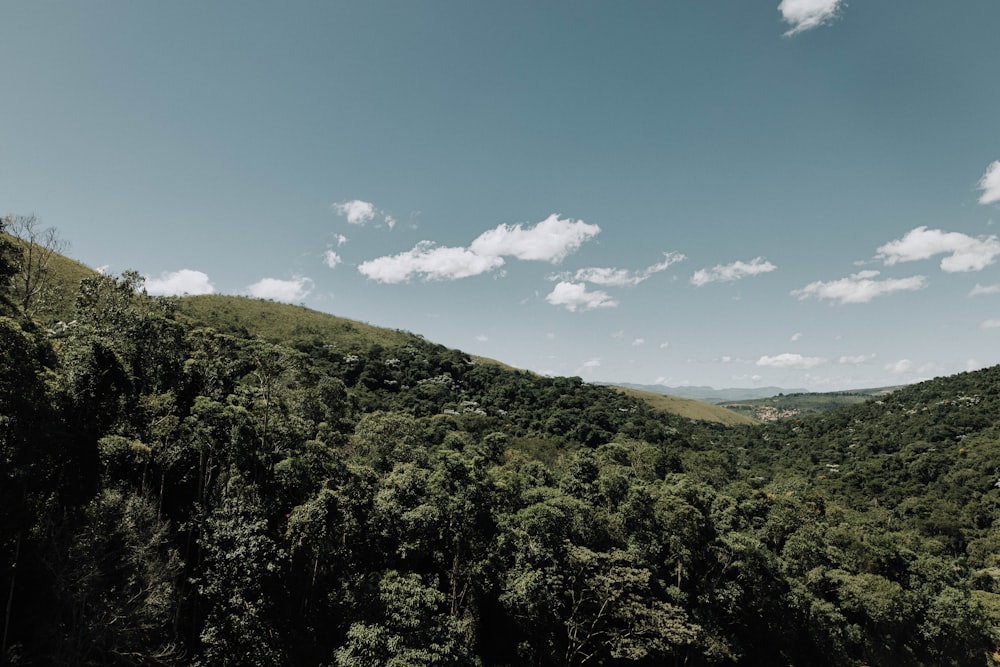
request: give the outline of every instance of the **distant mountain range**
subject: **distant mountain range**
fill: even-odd
[[[798,388],[784,388],[772,386],[747,388],[731,388],[717,389],[707,386],[692,386],[670,387],[659,385],[646,385],[626,383],[606,383],[617,386],[701,401],[718,404],[736,401],[753,400],[772,397],[781,394],[801,394],[810,393],[808,389]]]

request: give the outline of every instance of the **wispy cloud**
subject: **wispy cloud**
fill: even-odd
[[[782,0],[778,7],[784,21],[792,26],[784,35],[791,36],[820,26],[831,21],[836,17],[839,10],[844,4],[842,0]]]
[[[330,269],[334,268],[342,262],[342,258],[335,251],[331,249],[327,249],[324,254],[324,262]]]
[[[163,272],[159,278],[146,278],[145,289],[150,295],[165,296],[188,294],[195,295],[210,294],[214,293],[215,289],[208,276],[200,271],[185,269],[172,272]]]
[[[995,319],[991,319],[985,321],[981,323],[980,328],[987,329],[1000,328],[1000,320]]]
[[[963,272],[978,271],[994,263],[1000,254],[1000,242],[995,235],[976,238],[957,232],[947,232],[922,226],[912,230],[901,238],[890,242],[878,248],[876,258],[891,266],[898,263],[928,259],[937,255],[946,254],[939,265],[944,272]]]
[[[756,363],[756,366],[778,368],[809,369],[825,363],[826,359],[819,357],[808,357],[795,353],[785,353],[773,356],[761,356]]]
[[[555,214],[531,227],[504,224],[483,233],[472,242],[468,248],[436,246],[432,241],[421,241],[411,250],[394,255],[388,255],[363,262],[358,268],[363,275],[381,283],[401,283],[417,277],[427,280],[452,280],[479,275],[503,266],[507,257],[556,263],[578,249],[582,243],[599,233],[600,227],[577,220],[562,219]]]
[[[342,202],[337,202],[331,205],[335,213],[345,218],[348,223],[354,225],[364,225],[378,218],[382,218],[380,224],[393,229],[398,221],[394,216],[378,208],[371,202],[356,199]],[[344,239],[340,242],[347,242],[345,237],[339,235],[337,240]]]
[[[645,344],[645,339],[640,337],[633,340],[631,344],[633,347],[637,347],[641,346]]]
[[[895,374],[903,374],[912,370],[915,363],[908,359],[902,359],[885,365],[884,369],[890,373]]]
[[[801,340],[803,334],[800,332],[796,332],[790,337],[790,341],[792,342],[796,342],[800,340]]]
[[[585,375],[591,373],[602,366],[602,362],[600,358],[592,358],[583,362],[581,366],[577,368],[574,374],[579,375]]]
[[[841,304],[866,303],[877,297],[900,291],[912,291],[924,288],[927,282],[924,276],[916,276],[900,279],[874,280],[879,275],[879,271],[869,270],[853,274],[846,278],[829,282],[816,281],[800,289],[794,290],[790,294],[802,300],[810,298],[835,301]]]
[[[984,191],[978,202],[983,205],[1000,202],[1000,159],[990,164],[978,184],[978,189]]]
[[[710,269],[701,269],[695,272],[690,281],[696,286],[702,286],[714,282],[731,282],[747,277],[769,272],[776,270],[778,267],[761,257],[757,257],[749,262],[738,261],[724,265],[717,265]]]
[[[435,246],[431,241],[421,241],[413,249],[399,254],[381,257],[363,262],[358,268],[359,272],[377,282],[392,284],[406,282],[415,276],[426,280],[451,280],[475,276],[498,268],[504,264],[503,258],[498,256],[484,256],[463,248]]]
[[[288,280],[284,280],[272,278],[265,278],[249,286],[247,290],[250,295],[258,298],[269,299],[285,302],[296,302],[304,300],[312,290],[313,282],[309,277],[296,277]]]
[[[355,199],[347,201],[334,203],[332,207],[337,214],[345,218],[349,224],[358,225],[363,225],[375,218],[376,213],[376,209],[373,203]]]
[[[604,291],[588,291],[584,283],[559,282],[545,298],[548,303],[558,306],[562,306],[571,312],[592,310],[599,308],[610,308],[618,306],[618,302],[612,298]]]
[[[977,283],[971,291],[970,290],[969,296],[973,296],[993,294],[1000,294],[1000,284],[986,285],[982,285]]]
[[[874,359],[877,356],[874,354],[862,354],[858,355],[847,355],[839,357],[838,363],[842,365],[860,365],[868,362]]]
[[[638,271],[631,271],[626,269],[595,267],[579,269],[575,272],[567,274],[557,274],[549,277],[554,280],[575,280],[608,287],[621,287],[638,285],[657,273],[664,271],[672,265],[686,259],[685,255],[675,252],[663,252],[664,260]]]

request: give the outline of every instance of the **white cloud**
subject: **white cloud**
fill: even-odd
[[[990,319],[992,320],[987,320],[983,322],[979,327],[983,329],[987,329],[1000,328],[1000,320]]]
[[[664,271],[673,264],[687,259],[683,254],[674,252],[664,252],[664,260],[639,271],[633,272],[626,269],[593,267],[580,269],[571,275],[553,276],[552,279],[570,279],[605,286],[621,287],[638,285],[657,273]]]
[[[777,267],[762,257],[758,257],[748,262],[738,261],[725,265],[717,265],[710,269],[701,269],[695,272],[691,279],[691,283],[699,287],[712,282],[728,282],[763,273],[774,271]]]
[[[665,342],[660,343],[659,348],[661,349],[665,349],[669,347],[670,345],[671,344],[667,341],[663,341]]]
[[[625,334],[624,330],[617,330],[619,331],[612,332],[611,337],[614,338],[623,338]]]
[[[843,4],[843,0],[782,0],[778,7],[784,21],[792,26],[784,35],[791,36],[804,31],[821,26],[835,18],[839,9]]]
[[[346,219],[349,224],[362,225],[374,219],[377,212],[373,203],[360,200],[349,200],[349,201],[334,203],[332,206],[337,213]]]
[[[616,307],[619,303],[602,291],[587,292],[585,284],[581,283],[560,282],[555,287],[546,297],[546,301],[552,305],[563,306],[568,310],[572,312],[579,310],[585,311],[600,308]]]
[[[601,358],[593,358],[584,362],[582,367],[588,369],[597,368],[601,366]]]
[[[289,280],[284,280],[272,278],[265,278],[249,286],[247,290],[251,296],[285,302],[298,302],[306,298],[312,289],[313,281],[306,277],[296,277]]]
[[[977,283],[974,288],[970,291],[969,296],[985,295],[992,294],[1000,294],[1000,284],[986,285],[981,285]]]
[[[212,294],[215,290],[207,275],[200,271],[185,269],[172,272],[163,272],[159,278],[145,278],[145,288],[148,294],[158,296],[189,294],[193,295]]]
[[[585,242],[600,232],[600,227],[577,220],[562,219],[556,214],[552,214],[546,219],[529,228],[525,228],[520,224],[510,225],[504,224],[483,233],[472,242],[469,249],[474,253],[488,257],[512,256],[524,260],[538,260],[556,263],[575,251]]]
[[[978,184],[978,189],[984,191],[979,200],[979,204],[987,204],[1000,202],[1000,159],[990,164]]]
[[[486,342],[490,341],[488,336],[484,334],[480,334],[475,337],[475,339],[479,342]]]
[[[391,256],[385,256],[363,262],[358,268],[359,272],[377,282],[392,284],[406,282],[416,275],[425,280],[457,279],[478,275],[500,267],[505,263],[500,256],[484,256],[463,248],[435,246],[431,241],[421,241],[411,250]]]
[[[338,234],[334,237],[338,247],[342,246],[350,240],[342,234]]]
[[[632,341],[631,345],[634,347],[638,347],[644,345],[646,339],[642,338],[637,338]]]
[[[452,280],[478,275],[504,266],[504,255],[524,260],[540,260],[556,262],[578,249],[582,243],[601,231],[597,225],[589,225],[581,221],[563,220],[554,214],[533,227],[526,229],[519,225],[501,225],[480,235],[468,248],[454,247],[438,247],[432,241],[422,240],[411,250],[394,255],[380,257],[363,262],[358,268],[363,275],[382,283],[402,283],[418,275],[425,280]]]
[[[390,229],[394,228],[397,221],[395,217],[391,215],[386,214],[384,217],[384,222]]]
[[[877,356],[874,354],[862,354],[858,355],[847,355],[839,357],[838,363],[842,365],[858,365],[863,364],[874,359]]]
[[[921,226],[912,230],[901,238],[890,242],[878,248],[876,258],[881,260],[887,265],[893,265],[897,263],[927,259],[940,254],[946,254],[940,264],[942,270],[948,272],[961,272],[978,271],[995,262],[1000,253],[1000,241],[994,236],[974,238],[962,233],[944,231]]]
[[[926,279],[923,275],[900,279],[873,280],[879,275],[878,271],[869,270],[853,274],[846,278],[829,282],[817,281],[791,292],[792,295],[804,300],[811,297],[820,300],[828,299],[844,304],[870,302],[873,298],[899,291],[908,291],[919,290],[926,286]]]
[[[908,372],[913,369],[914,363],[908,359],[901,359],[901,360],[885,365],[883,369],[893,374],[902,374]]]
[[[796,332],[790,337],[790,341],[792,342],[796,342],[800,340],[801,339],[803,334],[800,332]]]
[[[324,263],[331,269],[335,267],[342,262],[342,258],[334,251],[331,249],[327,249],[324,254]]]
[[[795,353],[784,353],[774,356],[762,356],[756,363],[756,365],[765,367],[782,368],[808,369],[819,365],[825,363],[825,359],[818,357],[808,357]]]

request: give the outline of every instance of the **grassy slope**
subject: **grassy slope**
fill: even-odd
[[[389,347],[403,346],[419,339],[415,334],[378,327],[324,313],[300,306],[253,298],[218,295],[183,296],[179,301],[180,312],[225,333],[256,335],[274,342],[290,342],[300,340],[320,340],[344,353],[366,350],[374,345]]]
[[[720,406],[699,401],[623,387],[612,386],[610,387],[628,395],[639,398],[647,402],[655,409],[667,412],[691,419],[724,424],[729,426],[761,423],[755,419]]]

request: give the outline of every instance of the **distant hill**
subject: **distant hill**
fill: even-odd
[[[781,393],[765,398],[726,402],[718,405],[762,421],[774,421],[822,413],[848,406],[864,403],[877,397],[884,396],[895,391],[899,387],[886,387],[839,392],[791,393]]]
[[[809,393],[807,389],[789,389],[772,386],[748,388],[731,388],[717,389],[707,386],[691,386],[669,387],[662,385],[648,385],[625,383],[609,383],[618,386],[656,394],[662,394],[717,404],[766,398],[783,393],[796,393],[800,394]]]

